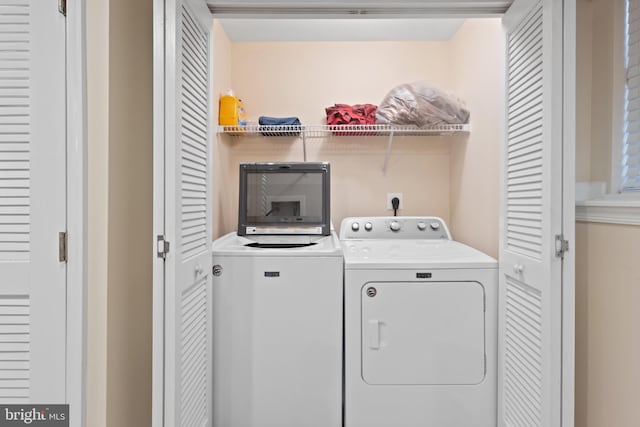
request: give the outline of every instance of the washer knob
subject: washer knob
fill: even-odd
[[[371,222],[366,222],[368,223],[365,223],[364,227],[366,231],[371,231],[373,227]]]
[[[352,223],[351,227],[353,231],[358,231],[360,227],[359,224],[360,223],[355,222],[353,223]]]
[[[440,227],[440,223],[438,222],[433,222],[430,224],[430,228],[435,231],[439,229]]]
[[[401,227],[399,222],[394,220],[390,224],[390,229],[395,232],[399,231]]]
[[[427,226],[424,222],[420,221],[419,223],[418,221],[417,228],[422,231],[426,230]]]

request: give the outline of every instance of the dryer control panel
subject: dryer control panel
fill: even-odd
[[[391,240],[396,239],[439,239],[452,240],[451,235],[445,222],[440,217],[391,217],[352,217],[346,218],[342,221],[340,229],[340,240],[383,239]]]

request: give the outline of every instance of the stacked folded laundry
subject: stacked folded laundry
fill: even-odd
[[[261,133],[265,136],[296,136],[300,135],[302,128],[301,123],[298,117],[288,117],[280,118],[264,116],[259,116],[259,122]]]
[[[357,104],[353,105],[341,104],[336,104],[326,108],[327,123],[334,132],[335,135],[353,135],[353,132],[335,132],[335,129],[340,127],[342,125],[371,125],[375,124],[377,106],[370,104]],[[368,133],[359,132],[358,135],[364,135]]]

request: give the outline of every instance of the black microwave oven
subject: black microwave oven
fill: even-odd
[[[330,235],[330,165],[326,162],[276,162],[272,163],[240,163],[238,236],[257,235]]]

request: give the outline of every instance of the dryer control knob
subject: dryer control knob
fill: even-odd
[[[421,231],[422,231],[426,230],[427,226],[424,222],[420,221],[419,223],[418,221],[417,228]]]
[[[353,223],[352,223],[351,227],[353,231],[357,231],[361,228],[360,227],[359,223],[355,222]]]
[[[432,222],[430,225],[431,229],[434,230],[434,231],[439,229],[440,227],[440,223],[438,222]]]
[[[390,224],[390,229],[395,232],[399,231],[401,227],[399,222],[394,220]]]
[[[373,227],[371,222],[366,222],[368,223],[365,223],[364,227],[366,231],[371,231]]]

